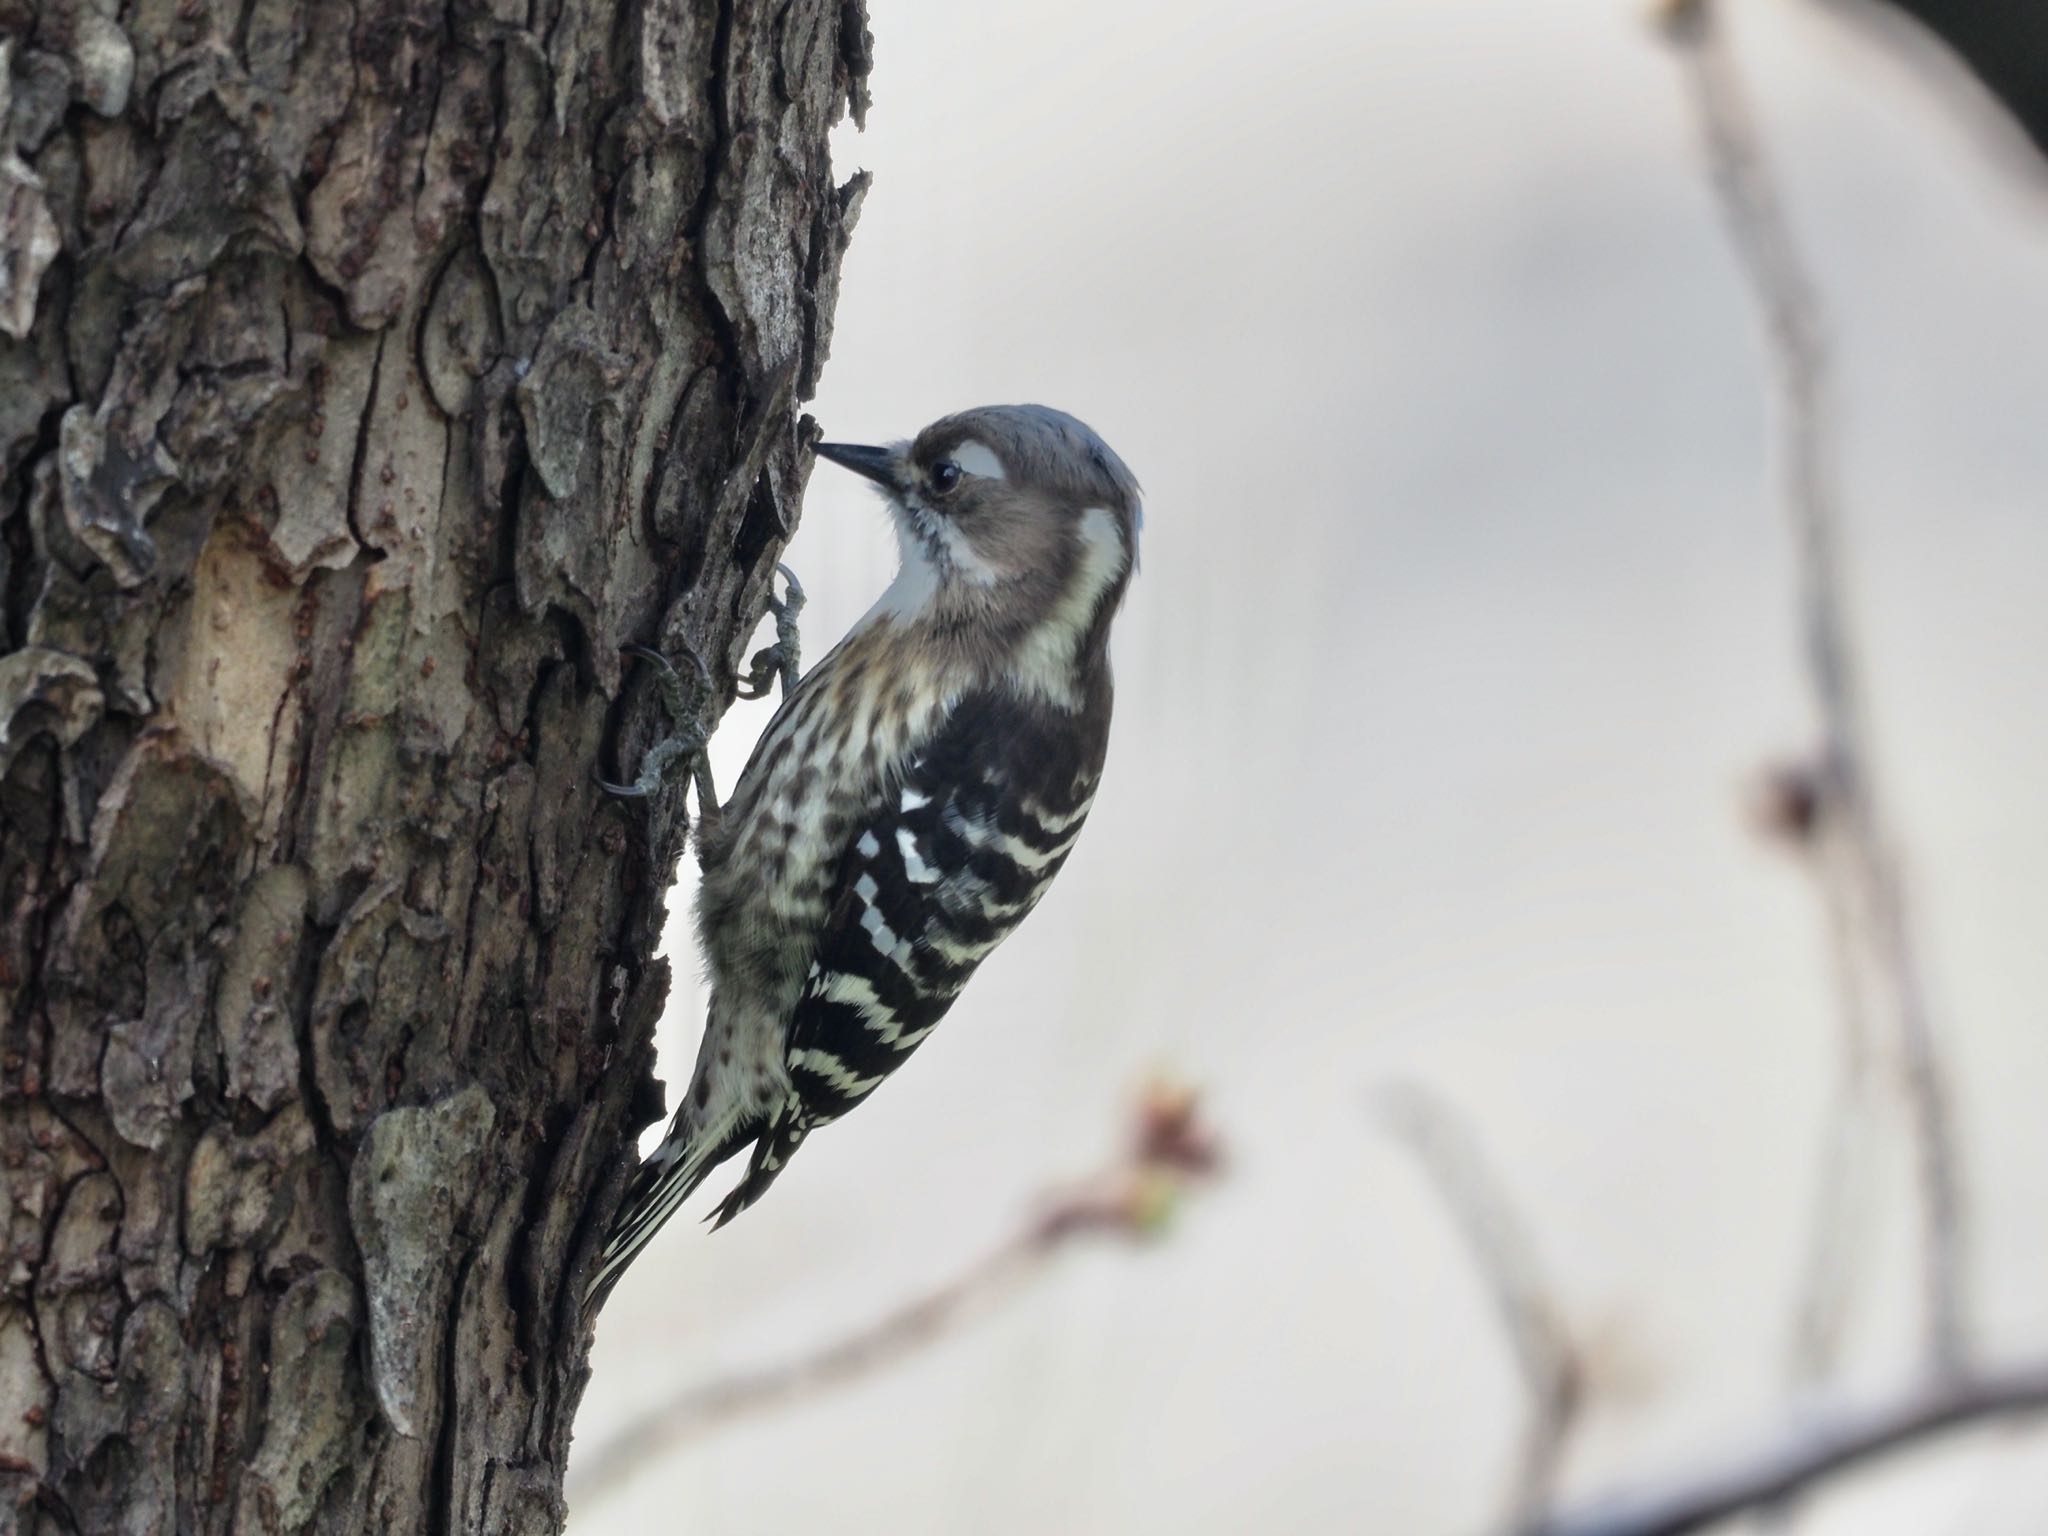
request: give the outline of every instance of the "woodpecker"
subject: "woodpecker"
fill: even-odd
[[[1138,483],[1119,457],[1083,422],[1043,405],[983,406],[938,420],[910,442],[881,447],[820,442],[818,455],[874,482],[890,511],[901,548],[898,574],[863,620],[786,694],[726,804],[703,801],[698,931],[711,985],[707,1022],[692,1079],[662,1144],[636,1169],[585,1294],[593,1303],[713,1168],[751,1146],[746,1174],[712,1214],[719,1227],[760,1198],[809,1134],[857,1106],[930,1035],[978,966],[1038,903],[1082,831],[1105,759],[1113,703],[1107,635],[1134,573],[1141,518]]]

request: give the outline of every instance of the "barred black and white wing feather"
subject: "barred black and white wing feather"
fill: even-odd
[[[907,1060],[947,1012],[979,965],[1032,911],[1071,851],[1089,809],[1107,745],[1108,700],[1092,711],[1101,728],[1076,730],[1074,716],[1019,708],[1017,700],[978,695],[961,702],[849,837],[832,886],[838,893],[788,1028],[788,1095],[763,1128],[745,1177],[715,1212],[720,1225],[760,1198],[810,1131],[848,1112]]]

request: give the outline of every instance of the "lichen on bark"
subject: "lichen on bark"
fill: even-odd
[[[668,974],[652,954],[682,829],[676,804],[628,809],[596,792],[666,727],[643,683],[624,688],[619,646],[694,647],[728,698],[809,465],[798,405],[815,390],[862,178],[834,185],[825,135],[844,110],[863,110],[870,47],[859,3],[429,4],[422,0],[0,0],[0,942],[0,1523],[45,1532],[552,1531],[589,1338],[569,1281],[656,1100],[647,1063]]]

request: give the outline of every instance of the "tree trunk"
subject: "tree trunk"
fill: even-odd
[[[683,831],[676,794],[628,805],[596,790],[593,769],[628,778],[668,723],[642,669],[622,679],[622,643],[699,653],[725,697],[797,508],[809,457],[795,413],[825,358],[840,257],[864,183],[830,184],[827,127],[863,98],[869,48],[861,0],[428,3],[424,0],[0,0],[0,125],[0,1043],[0,1528],[47,1532],[552,1531],[589,1338],[570,1282],[623,1178],[635,1129],[659,1112],[648,1049],[668,978],[652,954]]]

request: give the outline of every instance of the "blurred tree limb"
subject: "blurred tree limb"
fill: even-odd
[[[1554,1289],[1544,1275],[1525,1225],[1469,1128],[1449,1103],[1418,1087],[1402,1084],[1380,1095],[1374,1106],[1387,1126],[1410,1150],[1465,1242],[1498,1313],[1532,1403],[1504,1528],[1523,1536],[1680,1536],[1739,1514],[1783,1509],[1797,1496],[1888,1453],[1976,1423],[2048,1414],[2048,1358],[1962,1376],[1933,1373],[1890,1400],[1868,1405],[1833,1405],[1808,1409],[1756,1445],[1705,1468],[1551,1510],[1552,1496],[1566,1452],[1589,1399],[1587,1365]]]
[[[1877,1047],[1890,1047],[1908,1109],[1920,1190],[1924,1373],[1890,1402],[1807,1411],[1749,1453],[1547,1515],[1544,1506],[1587,1396],[1584,1365],[1511,1208],[1454,1116],[1422,1095],[1401,1094],[1390,1117],[1415,1150],[1465,1237],[1497,1305],[1534,1404],[1510,1528],[1528,1536],[1675,1536],[1742,1513],[1788,1516],[1807,1489],[1884,1454],[1973,1422],[2048,1412],[2048,1360],[1984,1368],[1967,1351],[1964,1207],[1948,1066],[1925,1002],[1896,848],[1872,784],[1872,749],[1847,602],[1827,345],[1819,295],[1799,253],[1733,57],[1718,27],[1713,0],[1667,0],[1658,11],[1684,67],[1716,203],[1761,316],[1779,397],[1782,498],[1794,537],[1805,657],[1821,738],[1812,759],[1772,771],[1755,804],[1760,828],[1805,859],[1825,905],[1843,1027],[1840,1094],[1826,1141],[1795,1345],[1797,1371],[1809,1382],[1832,1372],[1854,1279],[1851,1184],[1858,1171],[1857,1130],[1878,1076],[1870,1067]]]
[[[1515,1358],[1531,1407],[1508,1504],[1511,1524],[1533,1521],[1548,1507],[1565,1452],[1585,1400],[1586,1375],[1563,1308],[1541,1266],[1526,1227],[1470,1129],[1449,1103],[1419,1085],[1403,1084],[1377,1094],[1373,1107],[1388,1129],[1408,1147],[1463,1240],[1486,1287]]]
[[[1957,1371],[1965,1349],[1965,1210],[1948,1066],[1927,1002],[1895,842],[1876,792],[1862,678],[1848,609],[1828,346],[1818,294],[1796,243],[1733,56],[1726,44],[1713,0],[1691,0],[1666,8],[1667,26],[1691,91],[1716,202],[1762,318],[1780,401],[1781,496],[1794,536],[1805,657],[1822,739],[1812,764],[1792,771],[1798,814],[1780,828],[1809,852],[1833,933],[1849,1040],[1844,1088],[1858,1089],[1864,1010],[1875,1005],[1888,1028],[1911,1121],[1919,1178],[1927,1349],[1935,1370]],[[1838,1151],[1822,1180],[1823,1215],[1810,1294],[1831,1305],[1843,1278],[1824,1271],[1839,1246],[1826,1230],[1841,1181],[1848,1176],[1839,1135],[1829,1142]]]
[[[1219,1146],[1193,1092],[1178,1084],[1154,1083],[1135,1105],[1125,1152],[1092,1177],[1049,1193],[1018,1231],[952,1278],[858,1329],[802,1357],[724,1376],[681,1390],[575,1464],[570,1483],[571,1500],[586,1508],[619,1488],[637,1471],[689,1440],[745,1415],[776,1407],[879,1371],[951,1333],[1081,1239],[1104,1236],[1140,1241],[1158,1235],[1185,1191],[1215,1175],[1222,1165]]]
[[[1767,1508],[1880,1456],[1971,1424],[2048,1413],[2048,1359],[1967,1377],[1930,1381],[1886,1403],[1860,1408],[1837,1408],[1804,1416],[1754,1450],[1670,1483],[1610,1496],[1523,1527],[1523,1536],[1679,1536],[1735,1515]]]
[[[1552,1495],[1571,1439],[1589,1401],[1588,1366],[1555,1291],[1543,1273],[1527,1228],[1469,1128],[1450,1104],[1420,1087],[1401,1084],[1381,1094],[1373,1105],[1388,1128],[1409,1148],[1462,1238],[1495,1306],[1532,1402],[1504,1528],[1523,1536],[1681,1536],[1737,1515],[1785,1509],[1790,1500],[1884,1455],[1977,1423],[2048,1414],[2048,1358],[1959,1376],[1933,1372],[1892,1399],[1868,1405],[1840,1404],[1809,1408],[1755,1445],[1701,1469],[1551,1510]]]

